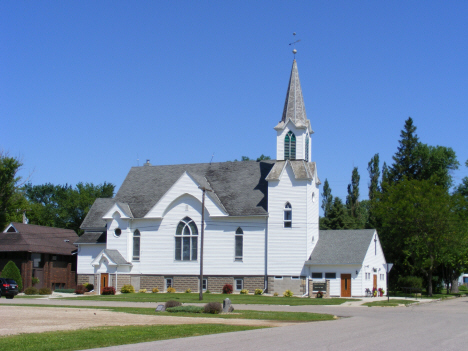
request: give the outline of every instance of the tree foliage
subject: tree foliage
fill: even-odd
[[[380,154],[376,153],[369,162],[368,165],[368,170],[370,178],[369,187],[369,193],[368,191],[369,200],[372,201],[377,195],[380,191],[379,179],[380,179],[379,159],[379,155]]]
[[[115,185],[104,182],[103,184],[95,185],[91,183],[78,183],[75,188],[68,184],[62,185],[45,184],[34,186],[28,183],[25,187],[25,194],[31,205],[31,210],[28,215],[31,224],[35,224],[62,228],[71,229],[81,235],[82,231],[79,228],[89,210],[96,198],[107,198],[113,196]]]
[[[348,193],[346,199],[346,205],[349,214],[351,218],[356,219],[358,210],[359,202],[359,188],[360,176],[358,172],[358,168],[354,167],[352,172],[351,183],[347,187]]]
[[[15,281],[18,285],[18,291],[22,291],[23,287],[23,284],[21,274],[19,269],[13,261],[9,261],[3,268],[0,275],[1,278],[9,278],[15,280]]]
[[[323,210],[324,216],[324,217],[328,217],[329,214],[333,203],[333,197],[331,191],[332,191],[330,187],[327,179],[325,179],[322,194],[322,202],[321,206]]]

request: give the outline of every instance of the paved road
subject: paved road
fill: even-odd
[[[135,351],[160,349],[181,350],[253,350],[257,351],[268,350],[365,350],[369,349],[386,350],[464,350],[468,344],[468,297],[428,303],[408,307],[387,308],[346,306],[282,306],[260,305],[236,305],[237,309],[301,311],[329,313],[345,317],[337,321],[299,324],[292,326],[224,334],[212,335],[113,347],[102,349],[111,351],[131,350]],[[157,303],[137,303],[46,299],[17,299],[11,300],[1,299],[0,304],[17,303],[26,304],[31,303],[50,304],[116,306],[155,307]]]

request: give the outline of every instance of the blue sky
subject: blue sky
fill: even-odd
[[[333,195],[345,197],[353,166],[357,166],[361,176],[361,199],[367,198],[367,163],[376,152],[389,164],[397,148],[400,132],[408,116],[413,117],[421,142],[453,147],[462,166],[468,157],[467,143],[468,79],[468,1],[82,1],[1,1],[0,6],[0,114],[2,130],[0,148],[23,161],[22,177],[30,176],[31,183],[75,184],[81,182],[121,184],[130,168],[149,159],[153,165],[209,162],[214,152],[214,162],[238,159],[243,155],[255,158],[262,154],[275,158],[276,133],[273,129],[281,117],[293,56],[289,44],[293,39],[292,33],[297,31],[297,59],[307,114],[314,128],[312,159],[316,161],[320,178],[329,180]],[[468,174],[467,167],[461,166],[454,174],[455,183]]]

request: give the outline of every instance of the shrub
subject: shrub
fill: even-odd
[[[13,261],[9,261],[3,268],[0,275],[1,278],[9,278],[15,280],[15,281],[18,285],[18,290],[21,291],[23,290],[23,284],[20,271],[16,265]]]
[[[459,287],[459,291],[468,291],[468,287],[467,287],[463,285],[462,285],[460,286]]]
[[[39,294],[42,295],[48,295],[52,294],[52,292],[50,288],[42,288],[39,290]]]
[[[115,295],[116,291],[114,287],[105,287],[104,289],[103,287],[102,295]]]
[[[146,293],[147,291],[147,289],[141,289],[140,288],[139,293]]]
[[[85,285],[78,285],[75,290],[75,294],[84,294],[86,290],[84,286]]]
[[[406,277],[401,276],[398,280],[398,285],[401,287],[409,287],[413,288],[422,289],[423,284],[423,280],[421,277],[411,276],[404,276]]]
[[[133,286],[129,284],[125,284],[121,289],[121,293],[135,293],[135,290]]]
[[[276,297],[278,296],[278,293],[276,292],[272,295]]]
[[[233,286],[230,284],[226,284],[224,285],[222,290],[223,294],[232,294],[233,290]]]
[[[240,292],[240,294],[248,294],[249,292],[250,291],[246,289],[242,289]]]
[[[221,303],[217,302],[210,302],[204,306],[204,311],[205,313],[218,314],[222,312],[222,307]]]
[[[29,287],[25,289],[24,292],[27,295],[37,295],[39,292],[37,288],[33,287]]]
[[[94,290],[94,285],[90,283],[89,282],[86,286],[86,290],[89,292]]]
[[[191,289],[189,288],[187,289],[186,289],[185,293],[191,293]]]
[[[283,293],[283,297],[292,297],[294,295],[292,291],[288,289],[289,290],[287,290]]]
[[[36,277],[32,277],[32,283],[33,287],[34,285],[39,283],[41,281]]]
[[[261,289],[255,289],[255,290],[254,294],[257,295],[262,295],[263,294],[263,290]]]
[[[152,293],[158,293],[159,291],[159,289],[157,288],[153,288],[152,291]]]
[[[204,307],[198,306],[194,306],[188,305],[190,306],[185,306],[171,307],[166,309],[167,312],[178,313],[176,312],[195,313],[203,313],[204,311]]]
[[[211,292],[207,289],[205,292],[205,294],[210,294]]]
[[[168,293],[175,293],[176,291],[176,289],[172,287],[168,287],[166,291]]]
[[[322,291],[318,291],[316,295],[317,298],[323,298],[323,292]]]
[[[177,307],[182,305],[181,302],[173,300],[170,300],[165,303],[165,308],[167,309],[173,307]]]

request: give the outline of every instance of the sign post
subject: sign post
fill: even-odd
[[[387,273],[387,299],[388,297],[387,301],[389,302],[389,273],[393,266],[393,263],[389,263],[385,264],[385,265]]]

